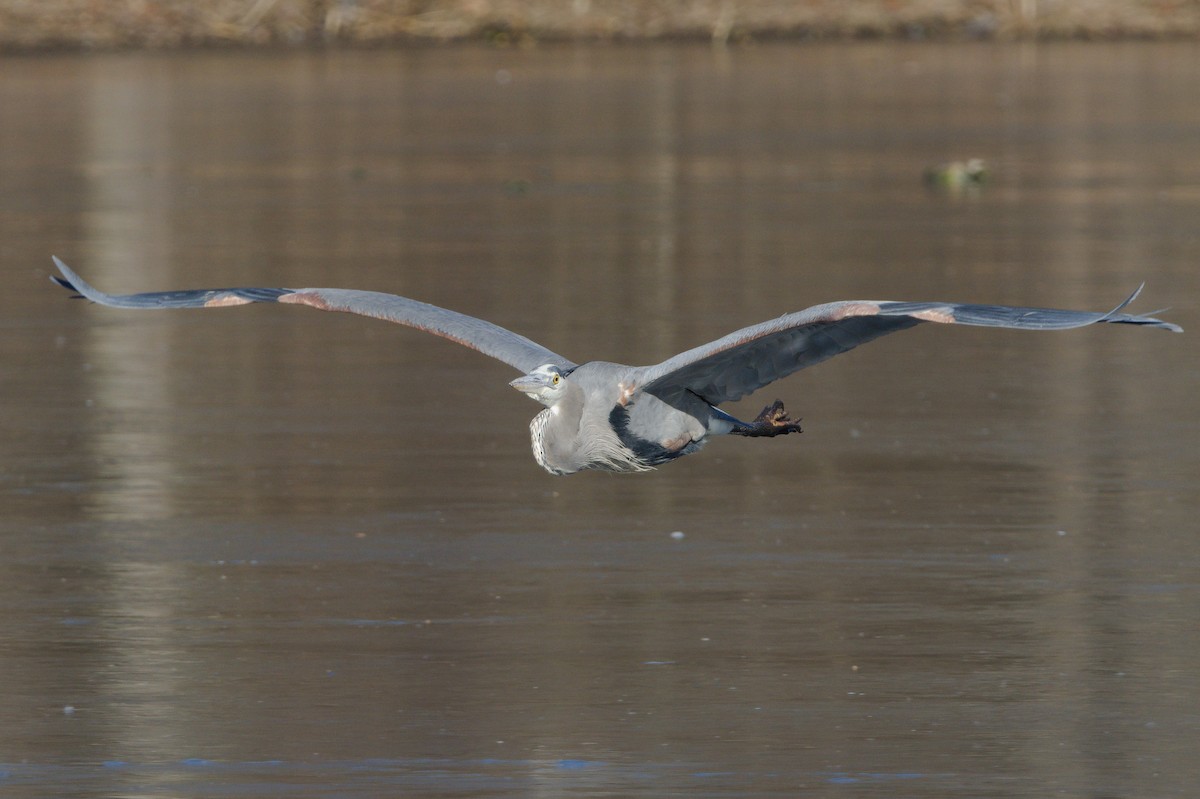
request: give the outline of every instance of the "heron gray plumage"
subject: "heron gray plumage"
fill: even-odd
[[[1101,323],[1140,325],[1182,332],[1180,326],[1148,316],[1122,312],[1141,292],[1141,286],[1111,312],[1100,312],[940,302],[847,301],[822,304],[742,329],[651,366],[633,366],[597,361],[576,363],[519,334],[477,318],[393,294],[333,288],[231,288],[111,295],[95,289],[55,256],[54,261],[63,276],[51,279],[98,304],[117,308],[154,309],[234,306],[258,302],[275,302],[357,314],[406,325],[447,338],[509,364],[523,374],[509,384],[546,407],[531,423],[532,446],[536,462],[552,474],[563,475],[587,469],[630,472],[647,470],[698,450],[710,436],[725,434],[768,438],[801,431],[779,400],[747,423],[719,409],[721,403],[737,400],[774,381],[884,335],[926,322],[1034,330],[1063,330]]]

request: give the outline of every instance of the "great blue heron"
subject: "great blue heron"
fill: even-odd
[[[647,470],[698,450],[710,435],[730,434],[754,437],[770,437],[801,431],[779,400],[764,409],[752,422],[741,421],[716,407],[723,402],[734,401],[774,381],[881,336],[927,322],[1039,330],[1063,330],[1102,322],[1150,326],[1181,332],[1180,326],[1148,316],[1121,313],[1140,291],[1141,287],[1109,313],[937,302],[847,301],[823,304],[742,329],[651,366],[637,367],[599,361],[578,364],[520,335],[486,321],[429,304],[386,293],[330,288],[235,288],[110,295],[91,287],[58,258],[53,260],[64,277],[52,279],[95,303],[118,308],[151,309],[236,306],[255,302],[278,302],[374,317],[431,332],[501,360],[524,373],[509,384],[546,407],[530,424],[533,454],[539,465],[552,474],[563,475],[586,469],[630,472]]]

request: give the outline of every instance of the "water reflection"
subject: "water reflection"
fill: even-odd
[[[745,403],[782,396],[809,421],[801,441],[724,441],[650,476],[546,478],[529,457],[526,423],[537,409],[505,387],[507,366],[391,326],[280,307],[140,316],[70,303],[43,283],[51,248],[109,291],[227,284],[342,285],[400,292],[505,323],[573,357],[650,362],[742,325],[829,298],[939,298],[1106,308],[1139,282],[1187,328],[1196,291],[1194,47],[1184,46],[998,48],[877,46],[711,50],[704,48],[43,58],[0,73],[0,165],[0,239],[7,264],[4,364],[6,416],[2,574],[5,781],[30,795],[351,795],[357,792],[533,796],[593,792],[773,796],[831,789],[938,797],[1003,792],[1176,793],[1194,782],[1197,456],[1189,337],[1118,328],[1046,336],[922,328],[837,359]],[[996,177],[972,197],[930,195],[920,181],[925,165],[979,154]]]

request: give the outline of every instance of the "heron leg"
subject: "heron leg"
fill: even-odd
[[[771,437],[802,432],[799,421],[790,418],[781,400],[776,400],[773,404],[768,406],[750,423],[737,421],[730,433],[749,437]]]

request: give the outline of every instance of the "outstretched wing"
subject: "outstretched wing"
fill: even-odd
[[[106,294],[88,284],[58,258],[53,261],[65,277],[52,277],[55,282],[98,304],[119,308],[148,309],[225,307],[258,302],[271,302],[305,305],[321,310],[353,313],[397,323],[441,336],[509,364],[522,372],[529,372],[541,365],[552,364],[569,369],[576,364],[525,337],[481,319],[396,295],[377,292],[329,288],[235,288],[160,292],[119,295]]]
[[[675,356],[658,365],[646,368],[640,375],[640,389],[669,402],[684,392],[692,392],[712,404],[736,400],[774,381],[884,335],[928,322],[1036,330],[1061,330],[1101,323],[1142,325],[1182,332],[1180,326],[1148,316],[1126,314],[1121,312],[1140,293],[1141,287],[1109,313],[1020,307],[929,302],[846,301],[819,305],[741,330]]]

